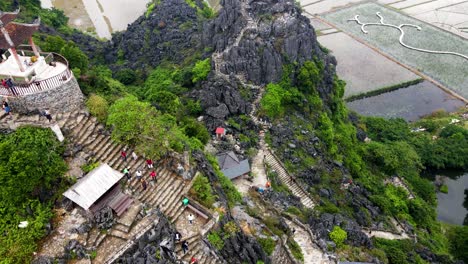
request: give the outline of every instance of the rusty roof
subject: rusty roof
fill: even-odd
[[[15,19],[18,15],[20,10],[18,8],[16,11],[12,12],[5,12],[0,10],[0,21],[4,24],[2,25],[6,25]]]
[[[28,24],[12,22],[9,23],[0,28],[0,48],[3,49],[15,48],[19,45],[23,44],[23,42],[31,37],[39,28],[40,23],[40,19],[36,19],[33,24]]]

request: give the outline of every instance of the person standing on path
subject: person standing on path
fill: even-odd
[[[146,162],[149,169],[152,169],[153,167],[153,161],[151,159],[147,159]]]
[[[144,192],[147,188],[147,184],[145,180],[143,179],[140,180],[142,185],[143,190]]]
[[[133,153],[131,154],[134,160],[137,160],[138,158],[137,154],[135,152],[131,152]]]
[[[156,178],[156,173],[154,169],[150,174],[150,177],[153,182],[156,183],[157,179]]]
[[[181,240],[181,234],[177,231],[175,234],[175,241],[178,242]]]
[[[44,112],[44,116],[48,119],[49,123],[51,122],[52,118],[52,117],[49,110],[47,108]]]
[[[2,106],[6,114],[9,115],[11,114],[11,110],[8,103],[4,100]]]
[[[190,224],[193,224],[193,222],[195,218],[193,214],[191,212],[188,216],[188,220]]]
[[[185,254],[189,249],[189,245],[187,241],[183,241],[181,245],[182,249],[184,253]]]
[[[198,260],[194,257],[192,256],[190,263],[191,264],[197,264],[198,262]]]
[[[142,173],[141,170],[137,170],[136,172],[136,176],[139,181],[142,177]]]
[[[125,167],[123,171],[124,175],[125,176],[126,176],[129,181],[131,178],[128,167]]]
[[[127,161],[127,154],[123,149],[121,152],[121,156],[124,161]]]

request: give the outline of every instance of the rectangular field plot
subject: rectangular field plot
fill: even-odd
[[[468,99],[468,59],[453,55],[447,54],[434,54],[413,50],[403,46],[399,43],[400,31],[395,28],[378,25],[371,25],[364,28],[369,32],[366,34],[361,31],[361,26],[354,21],[347,21],[358,15],[361,22],[366,23],[375,23],[379,24],[380,20],[375,14],[380,11],[385,23],[398,26],[401,24],[413,24],[421,27],[420,31],[413,27],[403,27],[405,34],[403,38],[403,42],[410,46],[417,48],[435,51],[446,51],[460,53],[468,57],[468,41],[457,36],[418,20],[409,17],[374,3],[364,3],[324,15],[323,17],[343,31],[363,40],[373,46],[396,59],[396,60],[422,72],[446,86],[462,96]]]
[[[408,121],[414,121],[439,109],[443,109],[450,113],[465,104],[462,101],[450,95],[429,82],[425,81],[416,85],[368,98],[358,100],[347,103],[349,108],[365,116],[378,116],[388,118],[394,118],[398,117],[403,118]]]
[[[417,75],[387,58],[370,48],[347,35],[344,32],[337,33],[318,37],[319,43],[330,50],[337,60],[337,72],[339,77],[346,81],[345,98],[350,96],[368,92],[377,89],[390,86],[419,78]]]

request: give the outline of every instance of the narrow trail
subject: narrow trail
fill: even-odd
[[[310,233],[301,226],[285,218],[286,223],[291,230],[295,230],[294,235],[293,233],[293,238],[298,244],[301,247],[304,258],[304,263],[311,264],[326,264],[337,263],[329,259],[327,255],[318,248],[314,243]]]

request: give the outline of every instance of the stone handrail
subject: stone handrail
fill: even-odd
[[[62,63],[66,66],[65,70],[58,74],[52,77],[46,79],[40,80],[33,80],[29,82],[24,83],[18,82],[13,82],[13,87],[7,88],[0,85],[0,95],[7,96],[21,96],[38,93],[47,90],[53,89],[58,87],[64,83],[69,81],[73,75],[68,66],[68,62],[65,58],[60,55],[55,53],[48,53],[47,57],[52,54],[53,58],[51,63],[56,62]]]

